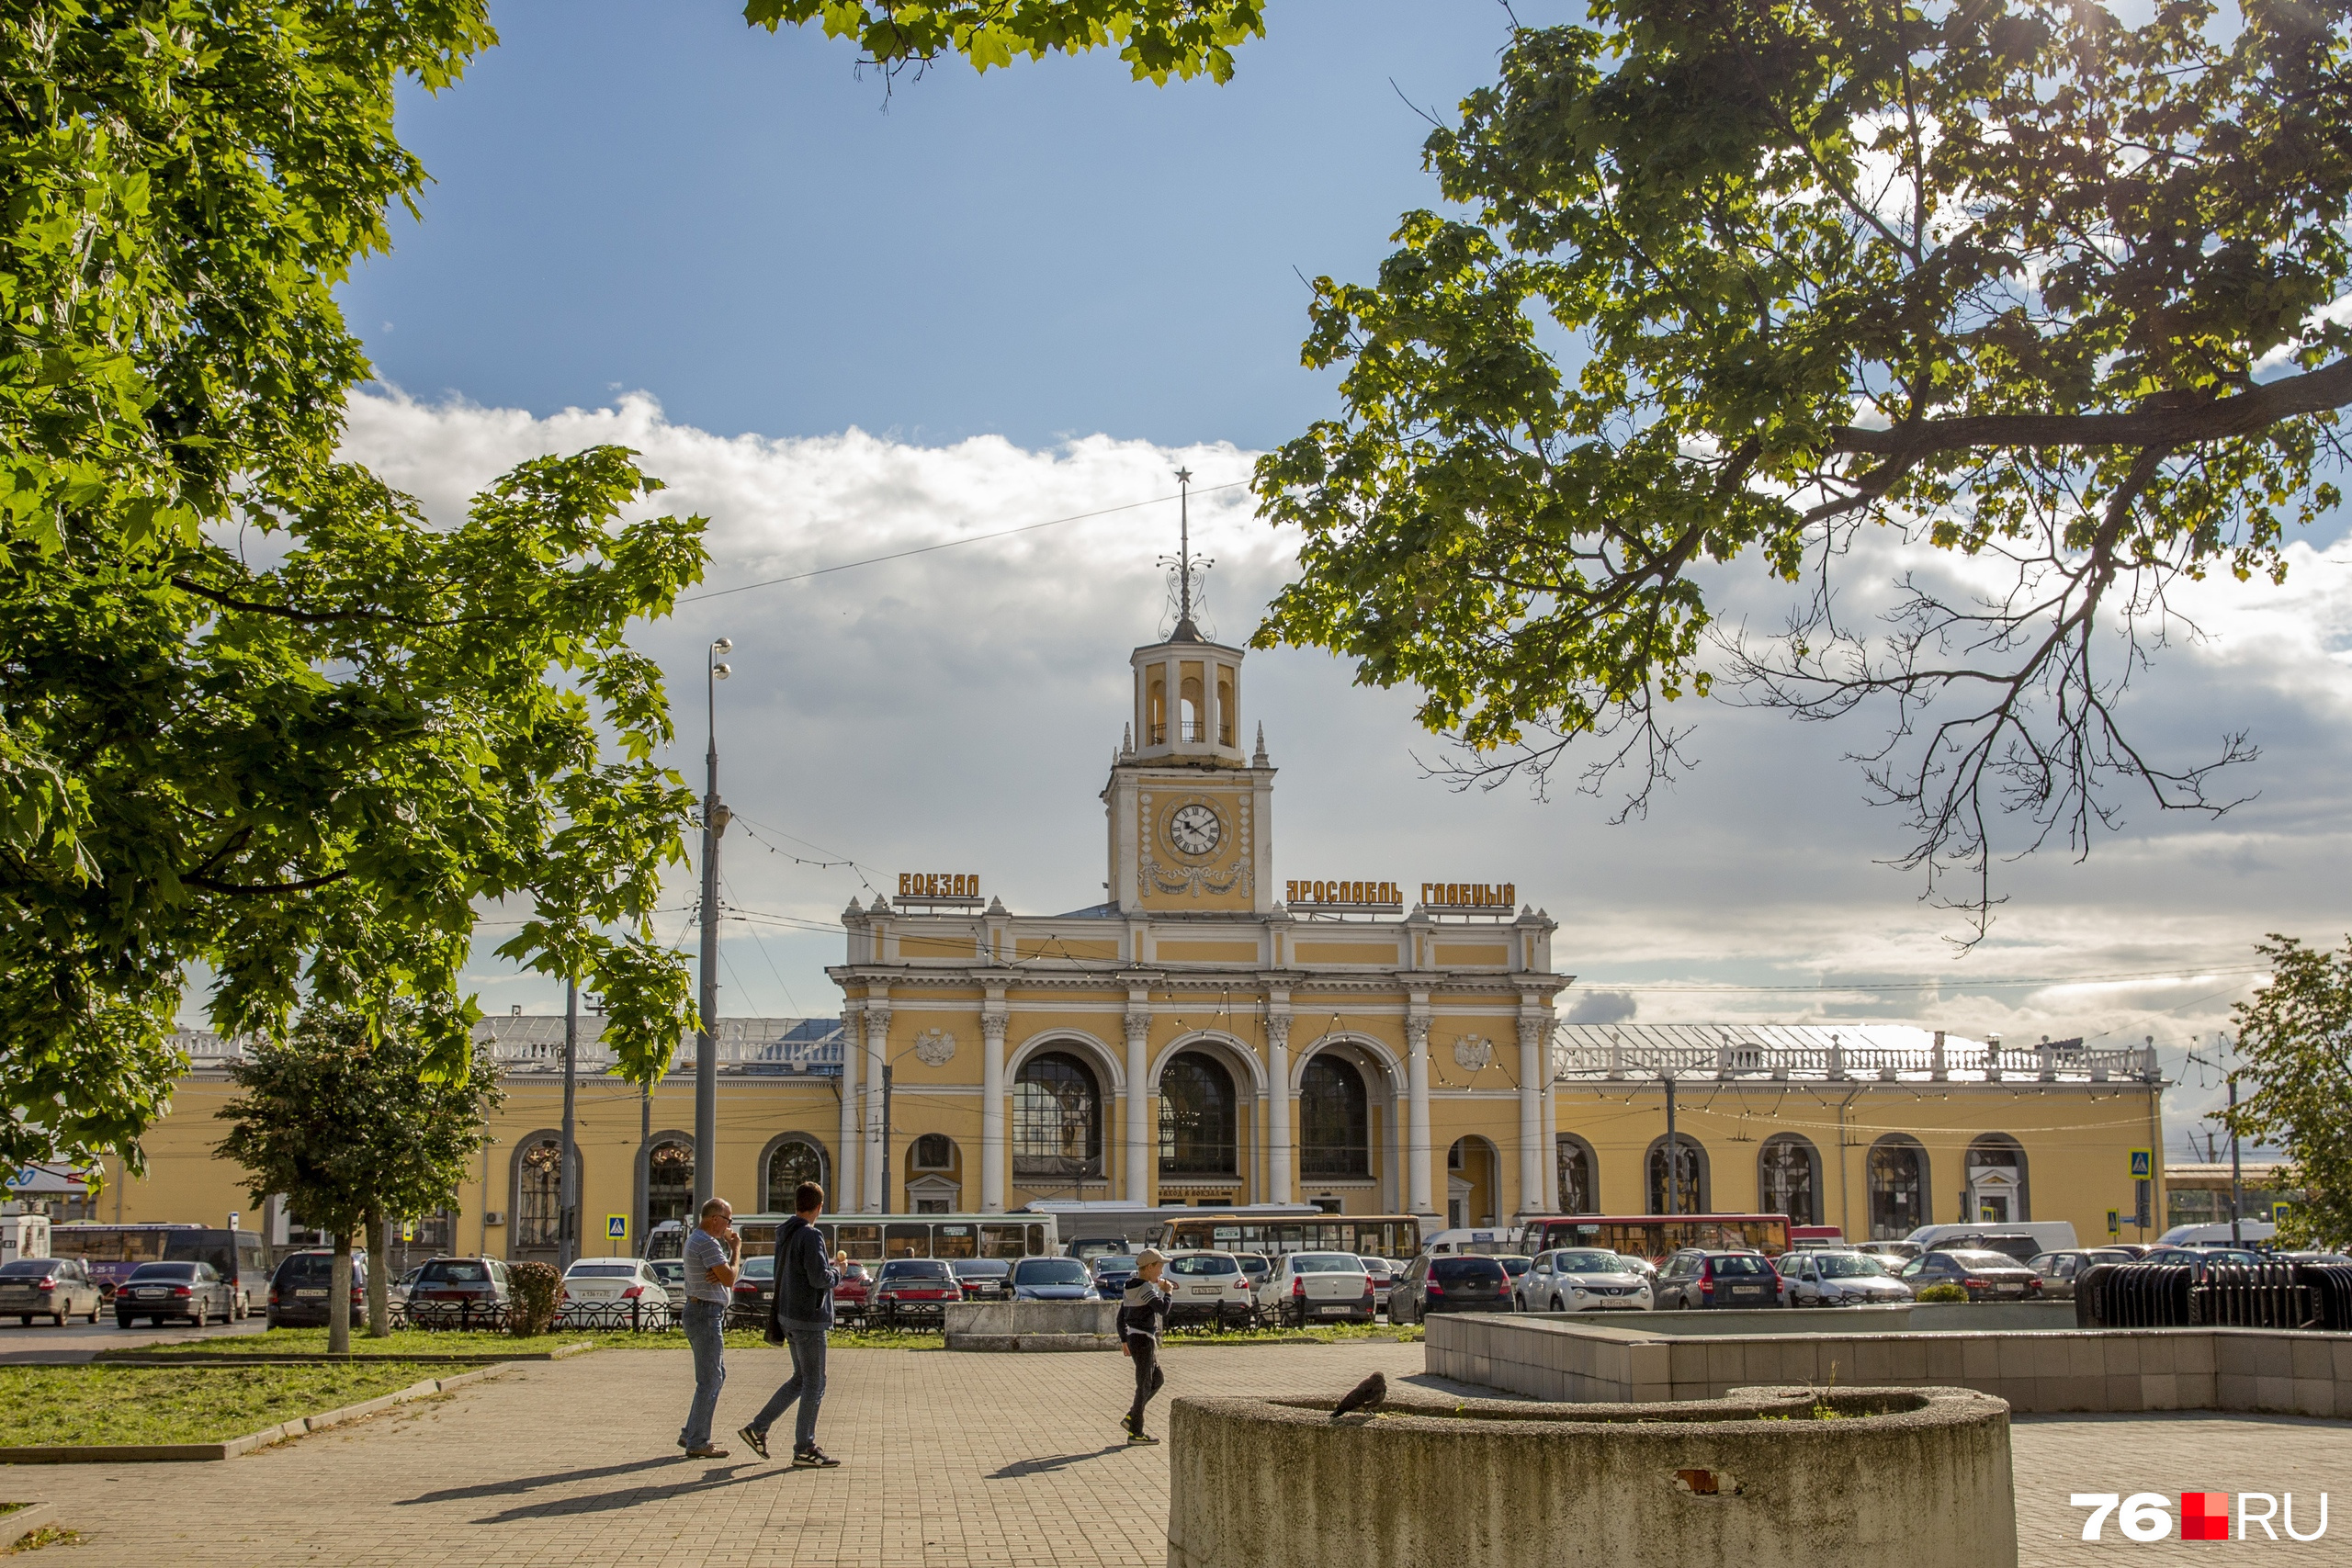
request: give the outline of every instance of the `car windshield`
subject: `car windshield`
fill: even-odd
[[[1992,1269],[1998,1270],[2015,1270],[2023,1268],[2016,1259],[2006,1255],[1988,1251],[1971,1250],[1951,1253],[1947,1255],[1965,1268],[1975,1270]]]
[[[600,1279],[634,1279],[637,1275],[637,1265],[632,1262],[583,1262],[573,1264],[566,1278]]]
[[[955,1278],[946,1261],[932,1259],[895,1259],[885,1264],[884,1278],[894,1282],[916,1280],[947,1280]]]
[[[141,1265],[129,1278],[133,1282],[154,1280],[184,1280],[195,1277],[198,1265],[189,1262],[158,1262]]]
[[[1087,1285],[1092,1281],[1087,1264],[1076,1258],[1038,1258],[1023,1260],[1014,1266],[1011,1280],[1017,1286],[1066,1285]]]
[[[1252,1276],[1261,1276],[1271,1271],[1271,1261],[1261,1254],[1239,1255],[1238,1260],[1243,1272]]]
[[[55,1267],[55,1260],[44,1259],[20,1258],[11,1260],[0,1265],[0,1278],[27,1277],[40,1277],[50,1273]]]
[[[1102,1256],[1093,1259],[1092,1267],[1098,1274],[1123,1274],[1133,1273],[1137,1266],[1136,1258],[1129,1256]]]
[[[996,1259],[956,1260],[953,1269],[959,1278],[1001,1278],[1009,1273],[1011,1266],[1007,1261]]]
[[[484,1262],[467,1259],[438,1259],[426,1264],[419,1282],[432,1284],[476,1284],[488,1282],[489,1273]]]
[[[1388,1277],[1393,1275],[1394,1269],[1392,1264],[1385,1258],[1360,1256],[1358,1260],[1367,1273],[1376,1277]]]
[[[764,1280],[774,1280],[775,1260],[773,1253],[752,1257],[744,1260],[739,1276],[745,1279]]]
[[[1498,1257],[1498,1260],[1510,1276],[1516,1278],[1526,1272],[1532,1266],[1532,1258],[1522,1256],[1507,1256]]]
[[[1746,1276],[1762,1275],[1770,1271],[1770,1267],[1762,1258],[1750,1255],[1725,1255],[1713,1258],[1712,1261],[1713,1273],[1718,1277],[1734,1275]]]
[[[1291,1261],[1292,1271],[1297,1274],[1330,1272],[1363,1273],[1363,1269],[1359,1260],[1351,1255],[1303,1253],[1294,1256]]]
[[[1170,1261],[1169,1272],[1182,1276],[1211,1276],[1232,1275],[1239,1272],[1239,1264],[1229,1256],[1217,1253],[1176,1257]]]
[[[664,1259],[653,1261],[650,1266],[656,1276],[665,1281],[683,1281],[684,1274],[683,1259]]]
[[[1430,1276],[1439,1282],[1450,1285],[1476,1280],[1499,1284],[1505,1282],[1507,1276],[1501,1265],[1491,1258],[1473,1256],[1438,1257],[1431,1261]]]
[[[1560,1272],[1575,1274],[1622,1274],[1629,1271],[1626,1262],[1615,1252],[1605,1250],[1582,1250],[1557,1254],[1555,1269]]]
[[[1829,1254],[1817,1257],[1816,1265],[1819,1274],[1826,1278],[1883,1277],[1885,1271],[1876,1259],[1860,1255]]]
[[[333,1259],[331,1254],[306,1252],[291,1255],[281,1263],[277,1279],[281,1285],[315,1284],[327,1282],[332,1278]],[[355,1267],[355,1279],[360,1271]]]

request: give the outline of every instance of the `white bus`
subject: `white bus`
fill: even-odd
[[[843,1251],[854,1260],[876,1262],[896,1258],[1007,1259],[1056,1255],[1061,1244],[1054,1215],[1020,1213],[984,1214],[832,1214],[817,1222],[828,1251]],[[738,1214],[733,1218],[747,1257],[773,1251],[777,1230],[788,1214]],[[653,1227],[644,1251],[650,1260],[682,1257],[686,1226],[680,1221],[664,1221]]]

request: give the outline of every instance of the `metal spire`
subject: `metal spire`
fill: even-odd
[[[1162,565],[1172,567],[1177,574],[1179,618],[1170,640],[1199,640],[1200,635],[1193,620],[1193,595],[1195,572],[1215,564],[1204,558],[1197,561],[1191,556],[1189,543],[1189,482],[1192,477],[1189,468],[1179,468],[1174,476],[1180,482],[1180,552],[1175,558],[1160,558]]]

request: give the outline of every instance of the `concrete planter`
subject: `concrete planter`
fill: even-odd
[[[946,1348],[951,1350],[1013,1352],[1117,1349],[1115,1328],[1118,1303],[1105,1301],[1015,1302],[947,1303],[943,1313]]]
[[[1566,1407],[1490,1401],[1390,1403],[1379,1416],[1329,1419],[1330,1401],[1179,1398],[1172,1409],[1169,1568],[1424,1568],[1430,1562],[1518,1561],[1533,1543],[1571,1542],[1538,1553],[1548,1560],[1679,1568],[1705,1562],[1834,1562],[1885,1557],[1912,1568],[2011,1568],[2018,1561],[2007,1404],[1985,1395],[1947,1389],[1890,1389],[1815,1393],[1802,1388],[1746,1388],[1721,1401]]]

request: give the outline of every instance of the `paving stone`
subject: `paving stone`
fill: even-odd
[[[673,1447],[692,1382],[685,1353],[606,1350],[565,1362],[527,1365],[499,1379],[222,1464],[63,1467],[10,1473],[0,1489],[57,1500],[60,1520],[90,1537],[94,1563],[165,1558],[183,1564],[492,1565],[496,1564],[835,1564],[888,1568],[983,1564],[1154,1564],[1165,1559],[1166,1449],[1127,1450],[1117,1427],[1129,1393],[1128,1362],[1116,1356],[835,1350],[819,1441],[844,1463],[831,1472],[790,1470],[788,1416],[763,1463],[731,1437],[790,1370],[784,1352],[732,1351],[718,1426],[729,1460],[689,1462]],[[2076,1564],[2118,1547],[2083,1544],[2070,1490],[2292,1490],[2299,1500],[2352,1495],[2352,1424],[2189,1413],[2171,1416],[2019,1417],[2014,1431],[2022,1565]],[[1453,1393],[1481,1393],[1422,1375],[1419,1347],[1360,1344],[1180,1348],[1164,1356],[1169,1388],[1153,1408],[1152,1429],[1165,1433],[1168,1398],[1182,1393],[1340,1393],[1371,1371]],[[2339,1561],[2343,1527],[2332,1518],[2327,1540],[2265,1545],[2262,1561],[2282,1566]]]

